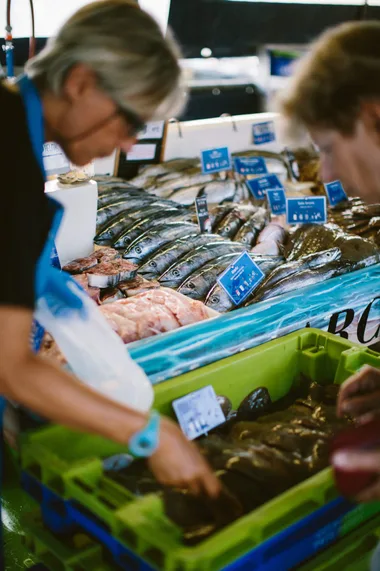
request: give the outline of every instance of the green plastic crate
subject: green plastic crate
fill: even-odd
[[[182,546],[180,530],[165,516],[162,503],[158,496],[150,495],[136,499],[120,485],[104,476],[102,458],[126,451],[126,448],[97,437],[79,434],[61,427],[56,426],[43,429],[27,436],[22,446],[22,467],[64,498],[76,500],[102,521],[113,535],[148,561],[167,571],[192,570],[215,571],[238,558],[263,542],[337,497],[330,469],[325,470],[281,495],[217,533],[197,546],[191,548]],[[368,349],[357,346],[347,341],[317,330],[306,329],[183,375],[155,387],[155,407],[162,412],[173,417],[171,404],[174,399],[212,383],[217,394],[229,396],[235,407],[251,390],[263,385],[267,387],[273,400],[283,397],[304,375],[320,383],[334,381],[339,384],[366,363],[380,368],[380,356]],[[341,534],[347,533],[380,510],[380,503],[356,508],[351,517],[346,518]]]
[[[377,516],[340,540],[317,556],[301,566],[297,567],[297,571],[369,571],[370,561],[372,554],[380,539],[380,516]]]
[[[23,524],[25,531],[25,543],[29,550],[34,553],[35,557],[38,562],[42,563],[51,571],[114,571],[115,567],[109,564],[105,561],[102,547],[84,534],[77,534],[72,537],[63,539],[56,537],[44,527],[40,514],[36,512],[23,517]]]

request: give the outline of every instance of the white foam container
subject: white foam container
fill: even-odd
[[[57,200],[63,205],[65,210],[63,220],[56,239],[56,245],[58,253],[62,266],[76,258],[88,256],[93,250],[93,242],[96,231],[96,221],[98,190],[96,182],[92,180],[80,185],[62,185],[56,179],[45,183],[45,192]]]

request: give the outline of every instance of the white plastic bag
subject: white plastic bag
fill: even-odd
[[[56,317],[50,310],[44,298],[38,300],[35,318],[52,336],[61,350],[74,374],[87,385],[120,403],[141,411],[148,411],[152,405],[154,397],[152,385],[142,368],[131,358],[123,342],[113,330],[94,301],[90,299],[86,293],[76,289],[75,293],[79,295],[83,301],[86,314],[85,319],[76,311],[71,311],[66,315]]]

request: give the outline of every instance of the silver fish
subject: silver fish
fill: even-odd
[[[197,300],[202,301],[206,298],[207,294],[214,285],[218,276],[231,264],[234,262],[241,253],[239,252],[232,253],[221,256],[204,265],[197,271],[192,274],[182,283],[178,289],[178,292]]]
[[[234,304],[224,289],[217,282],[208,293],[205,302],[206,306],[218,312],[224,313],[240,306]],[[252,260],[259,266],[264,275],[268,275],[275,267],[283,262],[284,258],[275,256],[267,256],[251,255]],[[249,296],[248,300],[252,298],[254,291]],[[247,303],[247,298],[245,298],[243,303]]]
[[[134,240],[123,254],[123,258],[132,261],[138,265],[142,264],[146,259],[160,248],[178,238],[197,230],[197,225],[187,222],[178,221],[170,222],[170,221],[149,230]]]
[[[241,244],[229,241],[216,241],[197,248],[181,258],[178,262],[171,266],[159,279],[162,286],[177,288],[195,271],[202,267],[206,263],[222,255],[235,252],[243,252],[245,247]]]
[[[177,220],[186,221],[190,220],[192,215],[188,212],[184,213],[175,208],[169,208],[171,209],[162,210],[158,209],[156,213],[151,213],[147,216],[137,221],[126,229],[116,240],[113,245],[116,249],[125,249],[137,238],[149,229],[155,226],[161,225],[164,219],[173,221]]]
[[[147,215],[156,213],[158,208],[167,208],[167,205],[155,199],[155,201],[147,203],[142,208],[140,204],[133,206],[130,209],[124,210],[102,227],[101,231],[96,235],[94,241],[100,245],[111,245],[118,237],[125,230],[139,219],[146,217]],[[177,212],[182,212],[179,208]]]
[[[197,247],[217,240],[222,241],[222,238],[215,234],[205,234],[193,233],[188,235],[167,244],[151,257],[139,268],[138,273],[149,279],[157,278],[163,274],[169,267],[178,261],[183,256]]]

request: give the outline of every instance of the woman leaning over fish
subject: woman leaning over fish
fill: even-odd
[[[349,194],[359,195],[369,203],[380,202],[380,22],[363,22],[342,25],[324,34],[315,44],[306,58],[302,62],[281,102],[281,111],[285,115],[292,134],[298,136],[307,131],[320,152],[321,176],[325,182],[339,179]],[[380,371],[370,367],[366,367],[346,382],[341,389],[338,404],[338,414],[348,413],[361,421],[380,415]],[[348,452],[336,454],[333,460],[336,465],[346,469],[376,471],[379,475],[378,479],[358,496],[359,501],[380,500],[380,449],[366,452]]]
[[[177,47],[173,41],[164,37],[157,23],[132,0],[100,0],[84,7],[67,22],[39,55],[28,63],[25,76],[14,85],[0,83],[0,105],[1,123],[7,135],[1,150],[0,159],[2,206],[0,216],[3,273],[0,285],[0,394],[21,404],[47,418],[70,427],[102,435],[126,445],[137,435],[142,436],[149,420],[149,416],[122,406],[91,390],[71,375],[33,353],[30,348],[30,337],[35,301],[39,296],[48,299],[53,293],[58,305],[79,309],[78,298],[68,286],[71,277],[51,266],[49,262],[42,268],[42,253],[53,225],[52,204],[44,193],[44,180],[41,166],[43,141],[57,141],[73,164],[84,165],[95,158],[109,155],[116,147],[128,151],[135,142],[137,134],[148,120],[167,118],[184,101]],[[196,448],[169,419],[161,418],[157,446],[148,459],[150,467],[159,481],[165,484],[185,487],[196,493],[203,492],[216,496],[220,490],[218,481]],[[20,170],[19,156],[24,162]]]

